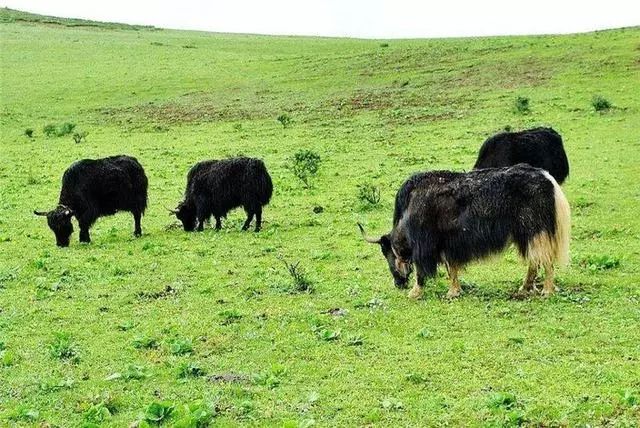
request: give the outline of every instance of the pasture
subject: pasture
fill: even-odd
[[[640,27],[576,35],[392,41],[215,34],[56,20],[2,9],[0,21],[0,426],[128,426],[133,422],[188,426],[209,422],[217,426],[638,426],[640,417]],[[519,129],[550,125],[562,135],[572,170],[563,187],[572,208],[571,264],[556,277],[560,291],[548,299],[514,297],[526,270],[513,249],[483,264],[474,264],[462,274],[463,296],[450,302],[443,271],[418,302],[396,289],[378,248],[362,241],[355,223],[362,222],[372,234],[390,230],[395,191],[411,173],[429,169],[470,170],[483,140],[504,128]],[[132,215],[125,213],[97,220],[90,245],[79,244],[77,224],[69,248],[58,249],[45,221],[31,212],[56,206],[62,173],[74,160],[122,153],[137,157],[149,176],[149,207],[142,221],[143,237],[134,239]],[[185,233],[167,211],[181,200],[188,168],[198,160],[240,155],[263,158],[274,181],[274,195],[264,212],[262,232],[241,232],[244,212],[233,211],[220,232]],[[320,168],[307,187],[291,172],[291,159],[298,150],[311,150],[321,156]],[[380,201],[374,205],[358,197],[363,186],[380,188]],[[43,128],[63,130],[65,122],[76,125],[70,135],[46,137]],[[592,102],[597,94],[613,104],[598,112]],[[296,282],[283,262],[303,270]],[[78,144],[71,136],[78,130],[87,134]]]

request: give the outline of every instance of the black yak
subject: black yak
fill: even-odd
[[[387,261],[397,287],[404,289],[414,264],[416,271],[416,283],[409,295],[414,298],[420,298],[425,279],[435,276],[438,263],[446,266],[451,282],[448,297],[455,297],[462,293],[457,274],[468,263],[501,252],[512,242],[516,245],[518,252],[528,263],[528,271],[520,291],[534,291],[534,281],[539,268],[544,266],[545,274],[543,295],[550,295],[556,289],[553,283],[554,263],[567,263],[570,229],[570,209],[562,190],[553,177],[546,171],[523,164],[511,167],[482,169],[464,173],[437,171],[416,174],[404,183],[396,198],[396,213],[400,218],[395,219],[391,233],[378,238],[367,238],[361,225],[360,230],[367,241],[379,244]]]
[[[526,163],[535,167],[544,169],[550,173],[560,185],[561,185],[569,174],[569,163],[563,145],[562,137],[553,129],[541,127],[517,132],[505,132],[497,134],[487,139],[481,147],[473,169],[506,167],[515,165],[519,163]]]
[[[247,230],[255,215],[255,232],[259,231],[262,223],[262,208],[269,203],[273,191],[272,180],[263,162],[258,159],[242,157],[223,160],[208,160],[197,163],[190,170],[187,176],[187,184],[183,201],[179,203],[176,209],[171,211],[182,223],[185,231],[203,230],[205,221],[213,215],[216,220],[216,231],[222,227],[221,218],[226,216],[230,210],[242,206],[247,214],[247,218],[242,229]]]
[[[89,229],[99,217],[112,215],[119,211],[127,211],[133,214],[135,224],[134,235],[138,237],[142,234],[140,221],[147,205],[147,195],[148,181],[143,168],[135,158],[123,155],[98,159],[82,159],[73,164],[64,172],[58,206],[49,212],[34,211],[34,214],[47,217],[48,225],[55,234],[57,246],[68,247],[73,228],[71,218],[75,216],[80,228],[79,242],[90,242]]]

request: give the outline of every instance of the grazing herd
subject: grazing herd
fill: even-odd
[[[415,174],[403,184],[396,195],[391,232],[378,238],[367,237],[362,225],[358,224],[365,241],[379,244],[397,288],[405,288],[415,265],[416,281],[408,296],[419,299],[426,280],[435,276],[440,263],[446,267],[451,282],[448,297],[455,297],[462,293],[458,273],[469,263],[503,251],[512,242],[529,267],[520,291],[535,291],[535,278],[540,268],[544,268],[543,296],[554,292],[554,264],[567,262],[570,230],[570,214],[569,205],[560,187],[569,173],[569,166],[560,134],[550,128],[536,128],[530,130],[497,134],[484,142],[473,170],[469,172],[431,171]],[[45,216],[59,246],[68,247],[73,228],[71,219],[76,216],[80,229],[80,242],[90,242],[89,229],[98,218],[122,211],[132,212],[135,224],[134,236],[142,234],[140,220],[146,209],[148,181],[143,168],[136,159],[128,156],[114,156],[96,160],[85,159],[74,163],[64,172],[58,206],[49,212],[33,211],[37,215]],[[234,208],[243,207],[247,216],[242,229],[247,230],[255,217],[255,232],[261,229],[263,207],[269,203],[273,192],[272,180],[263,162],[259,159],[241,157],[222,160],[207,160],[195,164],[188,173],[184,200],[171,212],[181,221],[185,231],[203,231],[205,222],[214,216],[216,231],[222,227],[221,220]]]

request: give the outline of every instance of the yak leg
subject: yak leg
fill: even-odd
[[[451,282],[449,290],[446,297],[450,299],[458,297],[462,292],[461,286],[458,277],[458,267],[450,265],[448,262],[446,265],[449,278]]]
[[[538,268],[538,264],[530,262],[527,273],[522,285],[519,290],[519,292],[524,293],[534,291],[536,290],[534,282],[537,274]]]
[[[249,229],[250,224],[254,217],[254,213],[253,210],[251,210],[245,209],[247,216],[247,218],[242,227],[242,230],[245,231]]]
[[[135,223],[134,236],[139,237],[142,235],[141,224],[141,213],[136,211],[137,212],[133,212],[134,222]]]
[[[262,220],[262,207],[260,207],[256,210],[255,217],[256,215],[256,219],[255,232],[259,232],[261,228]]]
[[[416,266],[416,279],[413,288],[409,291],[408,296],[409,298],[418,300],[422,297],[424,292],[423,290],[425,277],[424,272],[419,268],[421,267]]]
[[[219,216],[215,216],[216,222],[215,226],[215,230],[219,231],[221,228],[222,227],[221,222],[221,217]]]
[[[88,224],[83,222],[79,222],[80,231],[79,236],[79,241],[83,243],[90,243],[91,241],[90,237],[89,230],[90,225]]]
[[[542,294],[545,298],[549,296],[555,292],[555,286],[553,281],[554,275],[554,268],[552,262],[548,262],[544,264],[545,276],[543,289]]]

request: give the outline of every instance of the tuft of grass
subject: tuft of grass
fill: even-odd
[[[288,128],[291,124],[293,121],[291,117],[288,114],[284,113],[279,115],[276,119],[283,127],[284,128]]]
[[[74,130],[76,126],[73,122],[64,122],[57,125],[55,124],[48,124],[43,127],[43,134],[48,137],[60,137],[65,136],[71,134]]]
[[[371,183],[363,183],[358,186],[358,198],[361,202],[367,206],[374,207],[378,206],[380,204],[381,196],[380,188]]]
[[[601,95],[595,95],[592,99],[591,104],[595,110],[596,112],[600,112],[609,110],[612,106],[612,104],[605,98]]]
[[[515,101],[515,108],[518,113],[523,114],[527,114],[531,112],[530,100],[528,97],[518,96]]]
[[[291,287],[291,291],[297,293],[313,293],[315,290],[314,282],[309,278],[307,273],[304,271],[300,265],[300,261],[293,263],[288,263],[286,260],[282,259],[282,261],[290,277],[292,282]]]
[[[33,138],[34,132],[35,131],[31,128],[26,128],[24,132],[24,135],[28,138]]]
[[[156,338],[144,335],[139,335],[134,338],[133,343],[134,348],[139,349],[155,349],[159,347],[159,343]]]
[[[63,332],[59,332],[54,335],[54,339],[49,345],[49,352],[52,358],[70,361],[75,363],[79,361],[79,355],[77,345],[69,333]]]

